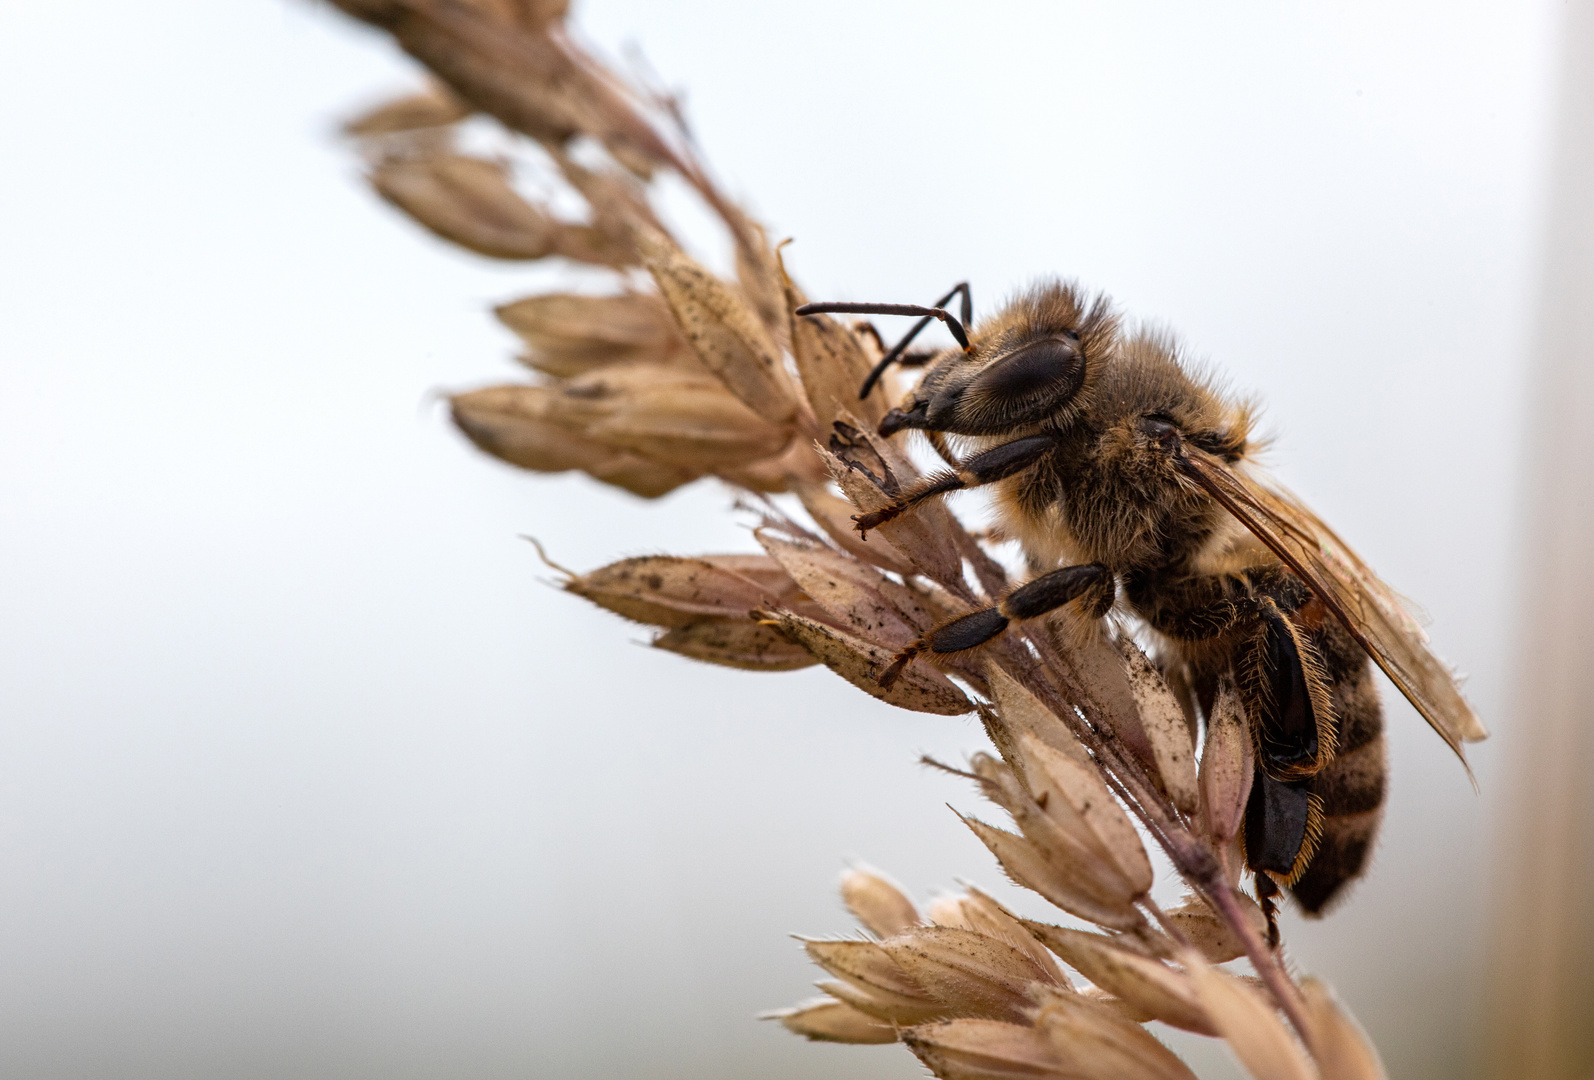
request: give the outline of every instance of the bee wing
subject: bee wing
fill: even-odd
[[[1465,763],[1462,742],[1486,739],[1488,732],[1460,692],[1454,673],[1427,648],[1427,636],[1393,591],[1324,523],[1289,492],[1270,489],[1256,480],[1231,470],[1216,457],[1188,447],[1182,459],[1188,474],[1298,574],[1362,646],[1424,718]]]

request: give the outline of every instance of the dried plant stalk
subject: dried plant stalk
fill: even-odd
[[[1254,769],[1237,694],[1220,692],[1198,757],[1196,729],[1160,673],[1120,627],[1020,623],[979,651],[892,664],[907,646],[945,618],[989,606],[1010,587],[1004,568],[950,510],[936,502],[876,523],[865,539],[849,519],[889,508],[922,474],[897,443],[873,433],[890,400],[885,385],[858,401],[857,388],[882,351],[870,329],[792,313],[804,300],[760,228],[714,187],[683,136],[671,99],[636,91],[577,46],[564,26],[563,4],[508,0],[335,0],[345,12],[387,31],[439,81],[349,123],[377,193],[435,234],[488,256],[511,259],[565,258],[616,270],[612,296],[536,295],[498,307],[497,316],[523,339],[534,380],[462,393],[450,402],[457,427],[485,452],[535,472],[575,469],[647,498],[708,475],[759,497],[758,554],[633,558],[563,580],[565,589],[658,632],[654,645],[701,661],[760,671],[823,664],[872,696],[913,711],[980,715],[996,753],[976,753],[964,774],[1009,822],[964,819],[1011,879],[1095,930],[1022,919],[974,888],[924,913],[879,874],[851,872],[841,891],[869,937],[805,942],[809,957],[828,974],[821,999],[770,1015],[809,1039],[862,1043],[903,1042],[937,1077],[1178,1078],[1193,1074],[1142,1025],[1153,1020],[1226,1040],[1253,1076],[1349,1080],[1382,1076],[1376,1054],[1322,986],[1296,983],[1266,939],[1258,902],[1241,890],[1237,839]],[[659,169],[675,171],[718,213],[736,250],[737,279],[726,281],[700,266],[650,210],[648,182]],[[521,139],[509,144],[587,203],[585,220],[563,217],[516,189],[510,162],[457,152],[454,128],[473,114],[490,117]],[[1166,912],[1150,899],[1154,872],[1141,836],[1160,846],[1190,890],[1182,906]],[[1251,980],[1214,967],[1244,955],[1257,973]]]

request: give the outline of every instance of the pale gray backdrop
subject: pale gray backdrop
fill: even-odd
[[[411,82],[408,63],[381,40],[324,9],[288,0],[32,3],[0,4],[0,559],[0,1075],[29,1078],[914,1076],[900,1049],[806,1046],[751,1015],[803,997],[813,975],[787,933],[846,930],[832,885],[849,857],[884,866],[922,897],[960,877],[995,885],[993,863],[942,804],[976,805],[971,792],[914,764],[920,751],[955,759],[980,743],[970,722],[892,712],[819,670],[767,677],[701,666],[636,647],[640,631],[549,588],[522,532],[580,568],[649,551],[749,550],[720,490],[704,485],[649,505],[577,478],[531,478],[480,458],[450,432],[428,394],[514,376],[511,341],[483,312],[553,278],[449,250],[375,202],[330,134],[337,116]],[[1558,5],[1536,2],[805,4],[590,2],[576,21],[606,51],[635,40],[686,101],[718,175],[774,227],[811,295],[922,302],[966,276],[981,307],[1041,273],[1065,273],[1111,291],[1130,312],[1169,324],[1267,406],[1275,468],[1432,617],[1438,650],[1463,668],[1482,713],[1507,735],[1518,447]],[[1480,995],[1486,846],[1498,744],[1474,752],[1483,797],[1407,706],[1390,703],[1394,764],[1389,823],[1374,870],[1346,909],[1324,924],[1286,926],[1299,965],[1330,979],[1373,1033],[1396,1077],[1455,1077],[1470,1065]]]

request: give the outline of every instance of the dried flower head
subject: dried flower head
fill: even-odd
[[[523,339],[532,379],[455,395],[453,421],[485,453],[542,473],[574,469],[648,498],[709,475],[754,496],[759,554],[636,557],[564,579],[563,588],[656,631],[654,646],[725,667],[780,671],[822,663],[871,696],[912,711],[979,715],[993,747],[958,770],[1005,820],[963,817],[1009,879],[1090,928],[1022,918],[975,888],[920,911],[893,883],[868,870],[848,873],[841,892],[867,937],[803,942],[809,958],[826,972],[822,998],[770,1015],[811,1040],[903,1044],[938,1077],[1181,1078],[1192,1074],[1144,1025],[1152,1021],[1226,1040],[1254,1077],[1381,1077],[1376,1054],[1324,987],[1290,977],[1258,901],[1241,890],[1240,836],[1254,769],[1240,692],[1223,685],[1200,738],[1197,719],[1124,627],[1105,619],[1019,621],[978,650],[924,653],[925,635],[992,606],[1011,589],[1007,569],[941,501],[905,502],[927,479],[897,439],[877,434],[890,406],[891,375],[858,397],[882,350],[871,327],[793,313],[805,300],[762,230],[713,185],[682,134],[672,99],[635,90],[580,49],[563,29],[564,4],[513,0],[335,0],[345,12],[384,29],[438,81],[349,123],[376,192],[431,232],[489,257],[527,260],[560,257],[615,270],[611,295],[539,294],[500,305],[497,316]],[[684,179],[720,218],[736,251],[736,279],[720,278],[695,261],[649,208],[649,179],[666,169]],[[491,117],[519,140],[507,144],[588,207],[584,218],[562,215],[516,187],[511,162],[455,150],[454,127],[471,115]],[[1189,890],[1182,905],[1166,912],[1151,899],[1154,872],[1145,842],[1157,844]],[[1245,956],[1257,975],[1245,978],[1215,966]],[[1115,321],[1102,314],[1097,336],[1117,334]]]

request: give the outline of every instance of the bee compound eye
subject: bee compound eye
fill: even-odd
[[[971,392],[994,399],[1012,402],[1044,398],[1050,408],[1074,394],[1083,382],[1084,358],[1075,344],[1058,337],[1031,344],[997,360],[976,378],[969,388]]]

